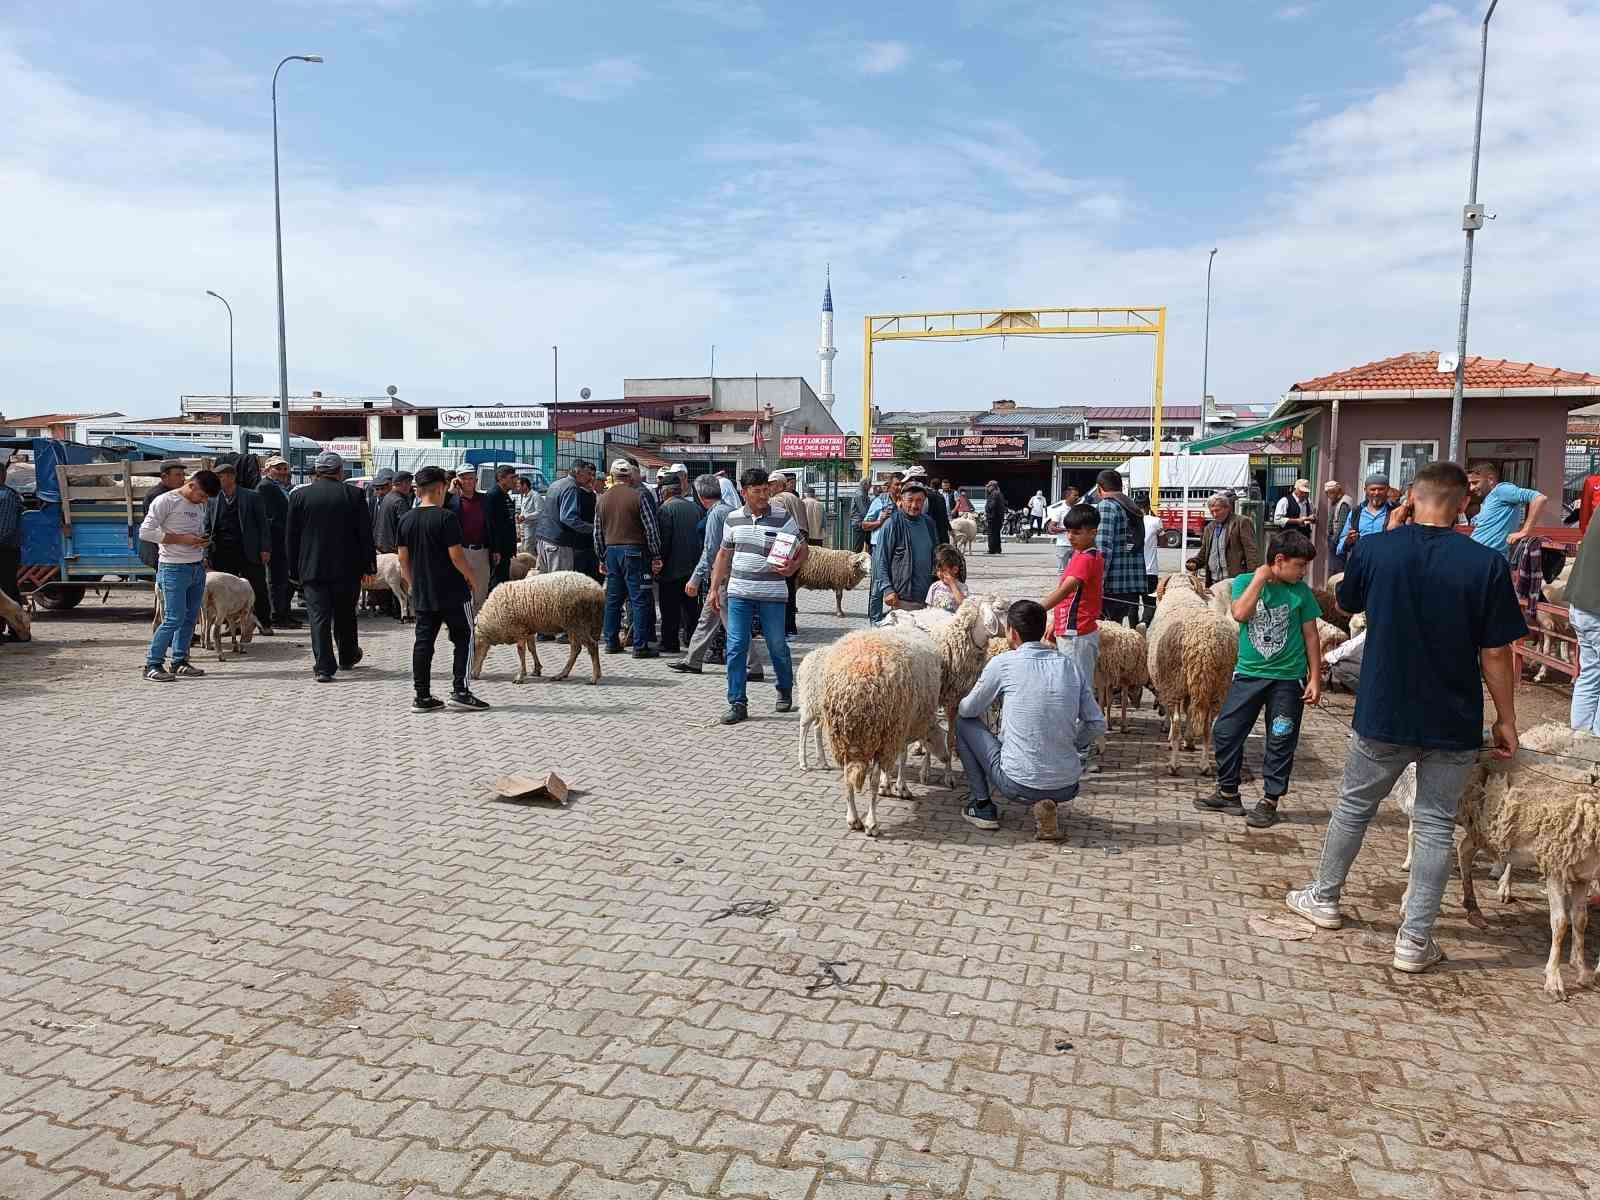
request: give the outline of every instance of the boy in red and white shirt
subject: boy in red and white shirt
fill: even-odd
[[[1056,588],[1039,602],[1049,613],[1053,610],[1052,639],[1060,652],[1072,656],[1086,685],[1092,690],[1099,645],[1099,624],[1103,603],[1104,559],[1095,546],[1100,515],[1091,505],[1074,505],[1061,523],[1066,531],[1072,550]]]

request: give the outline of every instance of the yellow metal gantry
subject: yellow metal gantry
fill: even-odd
[[[862,461],[863,477],[871,477],[873,351],[875,343],[950,338],[1041,336],[1045,337],[1134,335],[1155,337],[1155,352],[1152,429],[1151,508],[1159,509],[1160,465],[1164,380],[1165,306],[1128,306],[1116,307],[1018,308],[871,315],[865,316]]]

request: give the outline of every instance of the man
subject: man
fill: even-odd
[[[148,514],[151,505],[158,497],[183,485],[186,473],[183,463],[176,459],[166,459],[159,464],[158,484],[147,493],[142,505],[141,516]],[[141,561],[154,569],[159,566],[159,545],[139,539],[138,552]]]
[[[580,460],[550,488],[536,517],[534,527],[538,568],[541,573],[575,569],[577,547],[593,543],[593,516],[584,519],[582,497],[594,498],[589,490],[594,480],[595,464]]]
[[[728,515],[740,506],[728,502],[722,491],[723,478],[703,474],[695,482],[695,495],[705,520],[702,554],[691,578],[685,586],[686,597],[705,599],[684,660],[670,664],[670,669],[683,673],[701,674],[715,632],[720,628],[727,635],[727,610],[725,585],[721,595],[725,601],[718,605],[709,604],[709,591],[714,565],[722,545],[724,524]],[[752,641],[748,646],[746,681],[759,681],[765,679],[759,643]]]
[[[795,520],[801,538],[809,544],[810,540],[808,514],[795,488],[793,472],[777,469],[769,474],[769,505],[787,511]],[[785,624],[786,635],[791,637],[797,634],[797,606],[798,576],[791,573],[786,580],[787,594]]]
[[[205,673],[189,662],[190,645],[204,599],[206,538],[203,531],[207,500],[221,493],[221,485],[216,473],[203,469],[179,487],[158,497],[144,517],[139,532],[140,539],[159,546],[156,586],[162,595],[163,617],[152,638],[141,676],[151,682],[169,682],[177,678],[201,678]],[[164,663],[170,647],[173,667],[168,672]]]
[[[674,476],[666,489],[674,495],[661,506],[658,516],[661,544],[662,569],[659,581],[661,612],[661,651],[675,655],[680,653],[680,640],[685,645],[699,618],[699,602],[685,591],[703,553],[703,535],[700,528],[705,513],[700,503],[685,496],[676,495],[678,481]]]
[[[1472,493],[1480,499],[1481,506],[1471,529],[1471,539],[1509,558],[1510,548],[1528,536],[1537,524],[1537,519],[1548,503],[1548,497],[1543,493],[1500,480],[1498,466],[1486,460],[1469,464],[1468,473]]]
[[[20,493],[6,484],[8,461],[0,458],[0,591],[20,605],[21,595],[17,581],[20,564],[23,503]],[[15,632],[0,620],[0,642],[15,640]],[[140,546],[142,560],[144,543],[141,539]]]
[[[1577,639],[1578,674],[1574,680],[1569,719],[1574,730],[1600,735],[1600,520],[1591,520],[1585,531],[1567,579],[1566,600],[1573,632]]]
[[[516,512],[515,519],[518,547],[520,552],[532,554],[536,552],[535,525],[542,501],[528,476],[518,476],[515,485],[514,503]]]
[[[940,480],[928,481],[926,513],[933,523],[935,534],[935,545],[950,544],[950,521],[951,517],[949,508],[939,486]],[[913,468],[920,472],[922,468]]]
[[[278,629],[299,629],[303,623],[291,613],[291,585],[292,565],[287,554],[286,529],[291,477],[289,463],[281,457],[274,456],[267,461],[260,481],[255,489],[268,520],[270,547],[268,571],[273,628]]]
[[[471,693],[466,679],[472,650],[471,602],[473,575],[463,547],[458,516],[444,505],[448,474],[437,466],[425,466],[415,476],[421,504],[399,518],[397,552],[401,569],[410,590],[416,622],[412,660],[413,712],[429,713],[445,706],[431,694],[431,667],[437,634],[441,625],[446,626],[452,646],[452,706],[477,712],[491,707]]]
[[[880,530],[898,508],[903,484],[902,472],[893,472],[881,493],[873,499],[862,522],[862,528],[868,533],[868,545],[876,559],[876,547]],[[869,585],[868,619],[874,623],[882,618],[881,599],[882,591],[875,573]]]
[[[1484,686],[1495,700],[1494,757],[1510,759],[1518,748],[1512,646],[1527,633],[1504,555],[1453,530],[1468,498],[1468,477],[1457,464],[1442,461],[1421,468],[1412,483],[1413,522],[1376,537],[1361,537],[1337,592],[1338,606],[1350,613],[1368,612],[1372,670],[1362,670],[1353,723],[1355,736],[1346,761],[1339,800],[1331,816],[1315,882],[1286,896],[1287,907],[1320,928],[1337,929],[1342,923],[1339,894],[1377,809],[1408,764],[1416,763],[1416,799],[1411,821],[1415,836],[1410,880],[1393,959],[1394,969],[1410,973],[1424,972],[1444,957],[1431,935],[1453,859],[1454,817],[1481,748]]]
[[[822,502],[808,492],[802,496],[801,502],[804,508],[808,545],[819,546],[824,545],[824,536],[826,525],[826,513]]]
[[[1145,589],[1144,533],[1143,514],[1123,492],[1121,475],[1115,469],[1106,469],[1096,475],[1100,499],[1096,506],[1100,519],[1095,543],[1104,559],[1105,619],[1115,623],[1136,622]]]
[[[994,794],[1030,803],[1038,840],[1058,840],[1057,805],[1076,799],[1083,760],[1095,740],[1106,732],[1106,722],[1094,698],[1092,680],[1083,679],[1073,657],[1061,654],[1041,642],[1047,618],[1042,607],[1032,600],[1018,600],[1007,609],[1007,640],[1011,649],[988,662],[973,689],[959,702],[956,738],[970,793],[962,814],[969,824],[990,831],[1001,826]],[[994,737],[983,720],[996,699],[1003,699],[1000,738]]]
[[[1253,525],[1237,513],[1233,499],[1227,492],[1217,492],[1209,499],[1208,506],[1212,519],[1203,532],[1198,558],[1208,587],[1221,580],[1252,573],[1263,564]]]
[[[1336,480],[1330,480],[1324,486],[1327,517],[1325,526],[1329,577],[1343,573],[1346,568],[1346,559],[1340,535],[1352,511],[1352,505],[1341,484]]]
[[[871,504],[870,480],[862,479],[855,494],[852,498],[849,517],[852,534],[852,553],[860,553],[868,543],[869,533],[864,527],[863,523]]]
[[[393,478],[392,488],[379,504],[374,529],[375,550],[380,554],[397,553],[399,545],[399,523],[403,516],[414,507],[414,478],[411,472],[396,472]]]
[[[1045,520],[1045,531],[1053,535],[1057,576],[1064,570],[1072,553],[1071,540],[1065,526],[1065,518],[1070,509],[1080,501],[1081,491],[1075,486],[1069,484],[1063,487],[1061,499],[1046,509]]]
[[[594,526],[594,547],[605,579],[606,597],[603,638],[607,653],[621,653],[624,649],[619,639],[623,602],[630,604],[632,619],[633,658],[640,659],[658,658],[659,652],[648,645],[651,617],[646,607],[645,572],[656,575],[662,570],[661,544],[655,507],[642,494],[643,485],[633,465],[625,458],[615,459],[610,467],[611,485],[599,499]]]
[[[337,670],[352,670],[363,658],[357,637],[356,606],[362,577],[376,570],[372,525],[361,490],[343,482],[344,464],[340,454],[326,450],[315,458],[313,481],[290,493],[286,527],[286,548],[292,571],[300,580],[308,618],[314,662],[314,677],[318,683],[332,682]]]
[[[1027,509],[1030,528],[1033,533],[1041,532],[1048,503],[1041,490],[1037,490],[1027,503]]]
[[[495,482],[483,493],[488,523],[488,540],[491,570],[488,591],[509,579],[511,560],[517,551],[514,492],[516,477],[515,467],[501,464],[495,471]]]
[[[273,636],[271,601],[266,574],[271,557],[270,522],[260,496],[254,490],[238,488],[235,464],[225,461],[216,467],[221,492],[207,503],[203,532],[209,540],[207,556],[211,569],[239,576],[250,583],[255,595],[254,611],[259,632],[265,636]]]
[[[477,491],[477,469],[472,464],[464,464],[457,469],[455,477],[456,494],[447,498],[446,504],[456,515],[461,526],[464,550],[474,579],[473,602],[474,620],[491,587],[493,568],[491,540],[492,532],[491,507],[486,495]]]
[[[1002,528],[1007,512],[1006,502],[997,481],[991,480],[986,483],[986,495],[984,509],[984,514],[987,537],[987,554],[991,556],[1002,554],[1001,545]]]
[[[933,522],[925,515],[926,489],[921,477],[912,477],[900,489],[898,506],[879,530],[873,553],[872,582],[875,610],[880,614],[886,609],[918,610],[925,607],[925,600],[934,578],[933,554],[936,543]]]
[[[1347,564],[1359,538],[1386,531],[1393,505],[1388,500],[1389,481],[1386,475],[1375,473],[1365,480],[1366,504],[1350,513],[1341,529],[1338,541],[1340,554],[1346,559]]]
[[[747,655],[753,624],[757,617],[776,673],[777,713],[792,711],[793,665],[783,629],[787,577],[798,571],[810,551],[791,512],[768,505],[768,480],[765,468],[751,467],[742,476],[745,504],[729,513],[723,523],[722,540],[713,572],[709,604],[727,609],[727,697],[729,706],[720,723],[730,726],[747,720]]]
[[[385,467],[377,471],[364,491],[364,497],[370,517],[376,531],[377,515],[383,501],[392,491],[396,473],[392,468]]]
[[[1275,507],[1274,520],[1281,530],[1292,530],[1301,534],[1309,540],[1314,540],[1314,516],[1310,499],[1310,481],[1302,478],[1295,481],[1292,491],[1280,498]]]
[[[1139,501],[1138,506],[1143,516],[1143,550],[1145,570],[1145,584],[1140,621],[1148,629],[1154,618],[1156,603],[1155,591],[1158,585],[1159,569],[1159,542],[1164,527],[1161,519],[1153,514],[1150,500],[1147,495]]]

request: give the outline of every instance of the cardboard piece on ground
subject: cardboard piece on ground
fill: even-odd
[[[541,780],[519,775],[502,776],[494,781],[493,788],[499,800],[516,803],[551,803],[565,806],[569,793],[568,785],[552,771]]]
[[[1302,923],[1286,918],[1256,914],[1249,917],[1247,923],[1250,931],[1260,936],[1275,938],[1287,941],[1297,941],[1310,939],[1313,935],[1314,931]]]

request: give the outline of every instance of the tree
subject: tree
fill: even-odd
[[[926,453],[923,435],[919,430],[895,433],[893,440],[894,461],[898,464],[908,466],[917,464]]]

